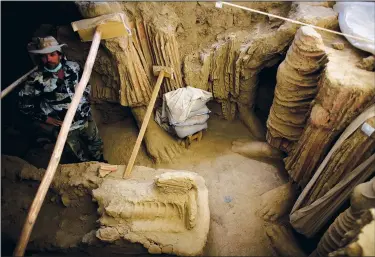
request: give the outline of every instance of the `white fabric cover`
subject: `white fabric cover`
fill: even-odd
[[[205,124],[192,125],[190,126],[174,127],[174,128],[178,137],[183,138],[184,138],[195,133],[200,131],[204,129],[207,129],[207,123],[203,123]]]
[[[368,42],[347,37],[347,40],[355,47],[368,52],[375,55],[375,2],[338,2],[333,7],[335,11],[339,13],[339,25],[342,32],[350,35],[364,38],[374,41],[372,42]]]
[[[172,125],[186,121],[189,116],[190,112],[199,110],[205,107],[205,105],[212,97],[212,93],[199,89],[188,86],[187,87],[178,89],[164,94],[163,98],[162,115],[162,119],[168,116],[169,123]]]

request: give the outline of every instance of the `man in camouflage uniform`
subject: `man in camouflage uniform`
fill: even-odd
[[[39,133],[56,138],[75,92],[75,87],[81,78],[82,72],[78,63],[66,59],[63,54],[61,48],[65,44],[59,44],[53,36],[43,38],[39,38],[35,50],[29,50],[30,53],[36,54],[40,59],[40,64],[38,70],[32,73],[28,78],[24,86],[19,93],[19,105],[20,111],[32,120],[32,126]],[[105,161],[103,158],[103,144],[98,132],[97,126],[92,118],[89,99],[90,87],[88,84],[80,101],[69,132],[66,143],[67,148],[82,162],[91,160],[98,161]]]

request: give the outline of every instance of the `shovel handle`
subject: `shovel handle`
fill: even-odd
[[[164,70],[161,70],[159,74],[158,78],[153,91],[145,116],[142,123],[141,128],[139,133],[134,147],[130,158],[125,171],[123,175],[123,178],[129,178],[132,172],[132,169],[139,150],[142,141],[147,127],[151,116],[152,111],[162,83],[164,76],[165,75]]]
[[[94,35],[91,47],[85,65],[82,77],[78,84],[75,87],[75,93],[64,120],[61,128],[50,160],[48,166],[29,211],[28,215],[25,221],[21,234],[14,252],[14,256],[23,256],[34,225],[42,205],[59,163],[61,156],[73,118],[76,112],[78,105],[83,94],[91,74],[98,50],[101,37],[101,32],[97,30]]]

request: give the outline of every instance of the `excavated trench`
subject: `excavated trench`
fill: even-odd
[[[209,194],[210,226],[204,255],[227,255],[276,256],[264,231],[269,224],[254,213],[260,206],[260,195],[284,183],[288,179],[283,162],[260,159],[250,159],[235,153],[231,149],[233,140],[254,140],[243,110],[252,107],[264,128],[275,96],[276,75],[281,62],[285,60],[286,52],[298,28],[274,20],[232,9],[225,9],[221,20],[216,20],[219,11],[212,8],[208,2],[177,3],[150,3],[152,9],[145,3],[130,3],[121,5],[131,20],[144,20],[144,25],[136,24],[134,30],[147,29],[150,37],[176,43],[170,53],[178,56],[181,60],[171,58],[170,65],[180,65],[183,74],[177,74],[176,84],[167,84],[171,88],[178,87],[179,83],[193,86],[213,92],[215,99],[208,104],[212,112],[202,142],[195,142],[180,156],[175,156],[172,162],[157,164],[148,155],[145,145],[139,152],[135,165],[197,172],[205,179]],[[104,255],[117,256],[121,254],[147,255],[147,250],[140,245],[127,242],[104,243],[95,237],[95,230],[99,228],[97,205],[93,200],[89,187],[56,183],[55,187],[49,191],[32,234],[27,255],[39,256],[56,254],[61,255]],[[2,122],[1,127],[2,164],[2,234],[3,256],[11,254],[43,172],[37,168],[46,168],[54,144],[35,144],[20,120],[16,107],[17,93],[13,92],[2,103]],[[68,57],[82,64],[89,45],[79,42],[77,36],[69,29],[69,23],[95,14],[95,9],[91,10],[84,3],[80,7],[81,15],[73,3],[46,2],[37,4],[27,3],[25,10],[33,8],[34,12],[20,11],[17,2],[2,2],[2,19],[5,30],[2,30],[2,62],[10,65],[2,65],[3,88],[32,67],[25,47],[34,32],[40,28],[40,24],[49,24],[60,27],[53,31],[58,39],[70,46],[66,52]],[[114,41],[105,45],[106,49],[99,52],[98,63],[94,70],[91,82],[93,86],[93,113],[103,140],[105,158],[112,164],[125,165],[128,161],[138,133],[137,118],[134,114],[134,99],[128,99],[118,91],[132,79],[119,75],[130,72],[124,62],[128,61],[126,56],[116,55],[120,43]],[[337,20],[329,8],[322,7],[314,13],[309,4],[271,3],[253,3],[258,8],[284,16],[290,15],[302,19],[305,7],[310,13],[311,22],[328,27],[336,25]],[[95,164],[65,164],[62,169],[74,173]],[[313,251],[319,236],[302,242],[306,252]],[[147,53],[141,44],[125,53],[133,58],[141,58],[135,53]],[[65,152],[60,163],[75,163],[74,159]],[[175,31],[169,35],[166,31],[166,21],[170,22]],[[107,67],[114,62],[122,64],[112,70]],[[19,159],[7,156],[17,156],[34,166],[28,166]],[[18,17],[32,21],[26,25]],[[49,10],[61,10],[57,16]],[[135,66],[136,77],[141,68]],[[5,37],[15,39],[4,42]],[[12,68],[16,63],[19,69]],[[298,240],[305,239],[297,235]],[[14,33],[21,30],[25,33]]]
[[[258,201],[255,196],[280,184],[283,179],[279,177],[280,164],[262,163],[244,158],[230,151],[232,141],[239,138],[248,138],[252,136],[237,118],[232,122],[223,120],[219,103],[211,102],[209,105],[213,112],[203,139],[199,144],[193,144],[184,157],[180,158],[173,163],[156,166],[149,158],[143,147],[135,164],[150,167],[159,167],[197,171],[206,175],[206,183],[216,186],[210,190],[212,214],[211,229],[208,245],[206,252],[213,254],[236,252],[235,247],[241,247],[240,252],[245,253],[252,248],[253,253],[268,255],[271,251],[265,237],[261,236],[260,241],[252,242],[251,235],[246,239],[245,234],[262,232],[262,226],[256,225],[258,218],[252,215],[249,219],[254,222],[245,222],[249,217],[244,211],[252,205],[257,205]],[[98,227],[97,204],[91,201],[91,195],[86,195],[73,205],[66,206],[58,192],[50,190],[47,196],[36,224],[26,255],[40,256],[47,255],[82,255],[89,254],[94,256],[105,255],[117,255],[126,249],[126,254],[146,255],[148,251],[139,245],[120,246],[97,243],[96,247],[77,247],[76,240]],[[138,133],[136,123],[131,114],[131,110],[116,103],[101,102],[92,106],[104,143],[105,157],[113,164],[126,164]],[[2,255],[11,255],[18,237],[29,206],[39,185],[38,181],[22,179],[15,175],[2,175]],[[53,145],[35,145],[27,130],[20,130],[15,103],[18,95],[14,92],[2,102],[2,154],[20,157],[38,168],[46,168]],[[24,47],[40,24],[64,25],[81,18],[75,11],[75,6],[69,3],[64,10],[75,14],[70,17],[49,15],[27,24],[27,28],[23,28],[24,34],[14,33],[17,28],[2,30],[3,37],[16,37],[16,43],[5,42],[2,47],[23,49],[13,55],[8,51],[3,51],[2,62],[11,63],[14,58],[22,60],[18,70],[2,65],[3,86],[9,84],[32,66]],[[262,70],[260,77],[259,101],[257,101],[256,110],[264,125],[272,102],[277,65]],[[12,24],[19,29],[25,25],[18,20],[19,9],[14,2],[3,3],[3,25]],[[58,9],[62,7],[57,3],[39,3],[31,17],[42,17],[47,10]],[[237,162],[244,163],[233,181],[228,185],[228,168],[235,166]],[[220,238],[226,233],[230,233],[234,239],[233,247],[224,247]],[[61,163],[68,163],[75,160],[65,153]],[[253,179],[245,178],[250,166],[253,170]],[[21,14],[26,19],[31,19],[30,13],[26,12]],[[18,164],[10,162],[8,169],[14,169]],[[233,198],[233,202],[228,204],[224,200],[229,196]],[[237,224],[233,223],[233,218],[243,220]],[[248,228],[241,232],[240,226]],[[12,110],[11,114],[3,110]],[[41,242],[44,237],[49,239]],[[241,180],[242,186],[238,186]],[[246,190],[252,186],[252,190]]]

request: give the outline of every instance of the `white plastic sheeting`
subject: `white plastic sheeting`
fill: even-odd
[[[371,40],[372,42],[363,41],[347,37],[347,40],[355,47],[368,52],[375,55],[375,2],[339,2],[334,5],[334,10],[339,13],[339,25],[342,32],[350,35],[365,38]]]
[[[164,94],[163,99],[163,104],[161,109],[157,110],[155,117],[155,121],[164,129],[171,134],[176,135],[181,138],[184,138],[197,132],[207,128],[207,121],[209,117],[210,110],[207,108],[206,104],[212,97],[212,93],[199,89],[188,86],[188,87],[178,89]]]
[[[207,114],[203,114],[201,115],[197,115],[187,119],[187,120],[181,123],[177,123],[173,125],[175,125],[175,127],[189,126],[193,125],[202,124],[206,123],[209,118],[209,115]]]
[[[207,129],[207,123],[203,123],[205,124],[196,124],[196,125],[175,127],[174,128],[178,137],[180,138],[184,138],[195,133],[200,131],[204,129]]]
[[[174,126],[177,123],[183,123],[189,116],[190,112],[199,110],[205,107],[206,103],[212,98],[212,93],[199,89],[188,86],[187,87],[178,89],[164,94],[163,99],[162,114],[162,118],[168,117],[169,123]]]

